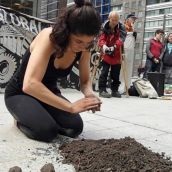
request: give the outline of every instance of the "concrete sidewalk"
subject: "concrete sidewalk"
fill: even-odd
[[[102,99],[103,102],[101,111],[94,114],[90,112],[85,112],[81,114],[84,122],[84,130],[80,137],[81,138],[92,139],[113,138],[117,139],[129,136],[136,139],[136,140],[155,152],[165,152],[166,155],[172,157],[172,123],[171,125],[172,117],[172,100],[165,100],[131,97],[128,98],[124,97],[120,99],[118,98]],[[13,118],[11,116],[4,105],[3,94],[0,94],[0,165],[0,172],[7,172],[9,168],[16,165],[21,167],[24,172],[38,172],[41,167],[46,163],[53,163],[57,172],[71,172],[75,169],[70,165],[62,164],[61,162],[62,158],[59,153],[58,146],[66,139],[61,137],[50,144],[34,141],[27,138],[14,126]],[[71,89],[62,90],[63,95],[67,97],[72,102],[83,97],[80,92]]]

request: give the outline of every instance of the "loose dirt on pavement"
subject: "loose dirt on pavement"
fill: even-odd
[[[128,137],[120,139],[111,139],[91,140],[87,139],[64,141],[59,147],[61,155],[65,158],[62,163],[68,164],[72,164],[75,168],[76,172],[172,172],[172,161],[167,156],[166,158],[164,153],[161,154],[153,152],[139,143],[135,139]],[[54,165],[50,163],[45,165],[39,170],[42,172],[55,172]],[[16,167],[10,168],[9,172],[22,172],[20,167],[14,166]]]
[[[74,140],[70,143],[65,143],[60,146],[61,153],[64,157],[63,163],[73,164],[77,172],[172,172],[172,162],[169,158],[165,158],[164,152],[161,154],[155,153],[145,147],[134,139],[129,137],[121,139],[113,139],[91,140]]]

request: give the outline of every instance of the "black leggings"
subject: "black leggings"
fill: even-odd
[[[77,136],[82,132],[83,128],[83,122],[79,114],[72,114],[70,113],[56,108],[41,102],[34,98],[28,95],[16,95],[5,98],[5,100],[6,106],[9,111],[17,121],[17,127],[28,137],[32,139],[48,142],[52,141],[57,135],[58,134],[60,134],[71,137],[75,137]],[[58,96],[67,100],[67,99],[62,96],[61,94],[58,94]]]

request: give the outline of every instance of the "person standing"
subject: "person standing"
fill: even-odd
[[[172,33],[169,33],[168,37],[167,35],[167,40],[165,44],[164,53],[163,57],[162,58],[162,63],[163,65],[162,72],[165,73],[165,84],[172,84]]]
[[[99,96],[105,98],[116,97],[120,98],[121,96],[118,90],[120,83],[120,79],[119,79],[121,67],[121,54],[120,50],[125,40],[126,34],[125,28],[123,24],[119,22],[119,15],[116,11],[111,11],[109,14],[108,21],[106,21],[103,27],[103,31],[99,38],[98,43],[99,47],[101,48],[103,53],[102,57],[102,61],[101,63],[102,67],[99,79],[98,88],[99,86]],[[110,70],[110,84],[111,94],[107,92],[107,80],[108,76]]]
[[[143,78],[148,78],[147,73],[150,72],[159,72],[160,70],[161,65],[161,61],[164,51],[164,46],[162,42],[162,39],[164,35],[164,31],[161,29],[159,29],[155,31],[155,35],[153,39],[152,37],[148,42],[146,46],[146,53],[147,57],[145,66],[145,70],[143,76]]]
[[[134,58],[135,45],[137,34],[137,33],[134,29],[134,25],[136,21],[137,18],[134,13],[132,13],[127,15],[125,20],[124,23],[127,34],[124,44],[124,56],[126,71],[127,77],[126,75],[126,80],[124,81],[123,75],[121,75],[121,82],[123,83],[126,82],[127,88],[129,88],[130,87],[132,83],[131,80],[133,72],[133,68]],[[121,85],[120,89],[121,91],[122,92],[126,92],[123,90],[125,90],[123,85],[122,83]]]

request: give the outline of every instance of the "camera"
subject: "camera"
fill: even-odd
[[[109,47],[109,48],[105,50],[105,53],[110,56],[114,56],[114,49],[115,51],[114,47]]]

